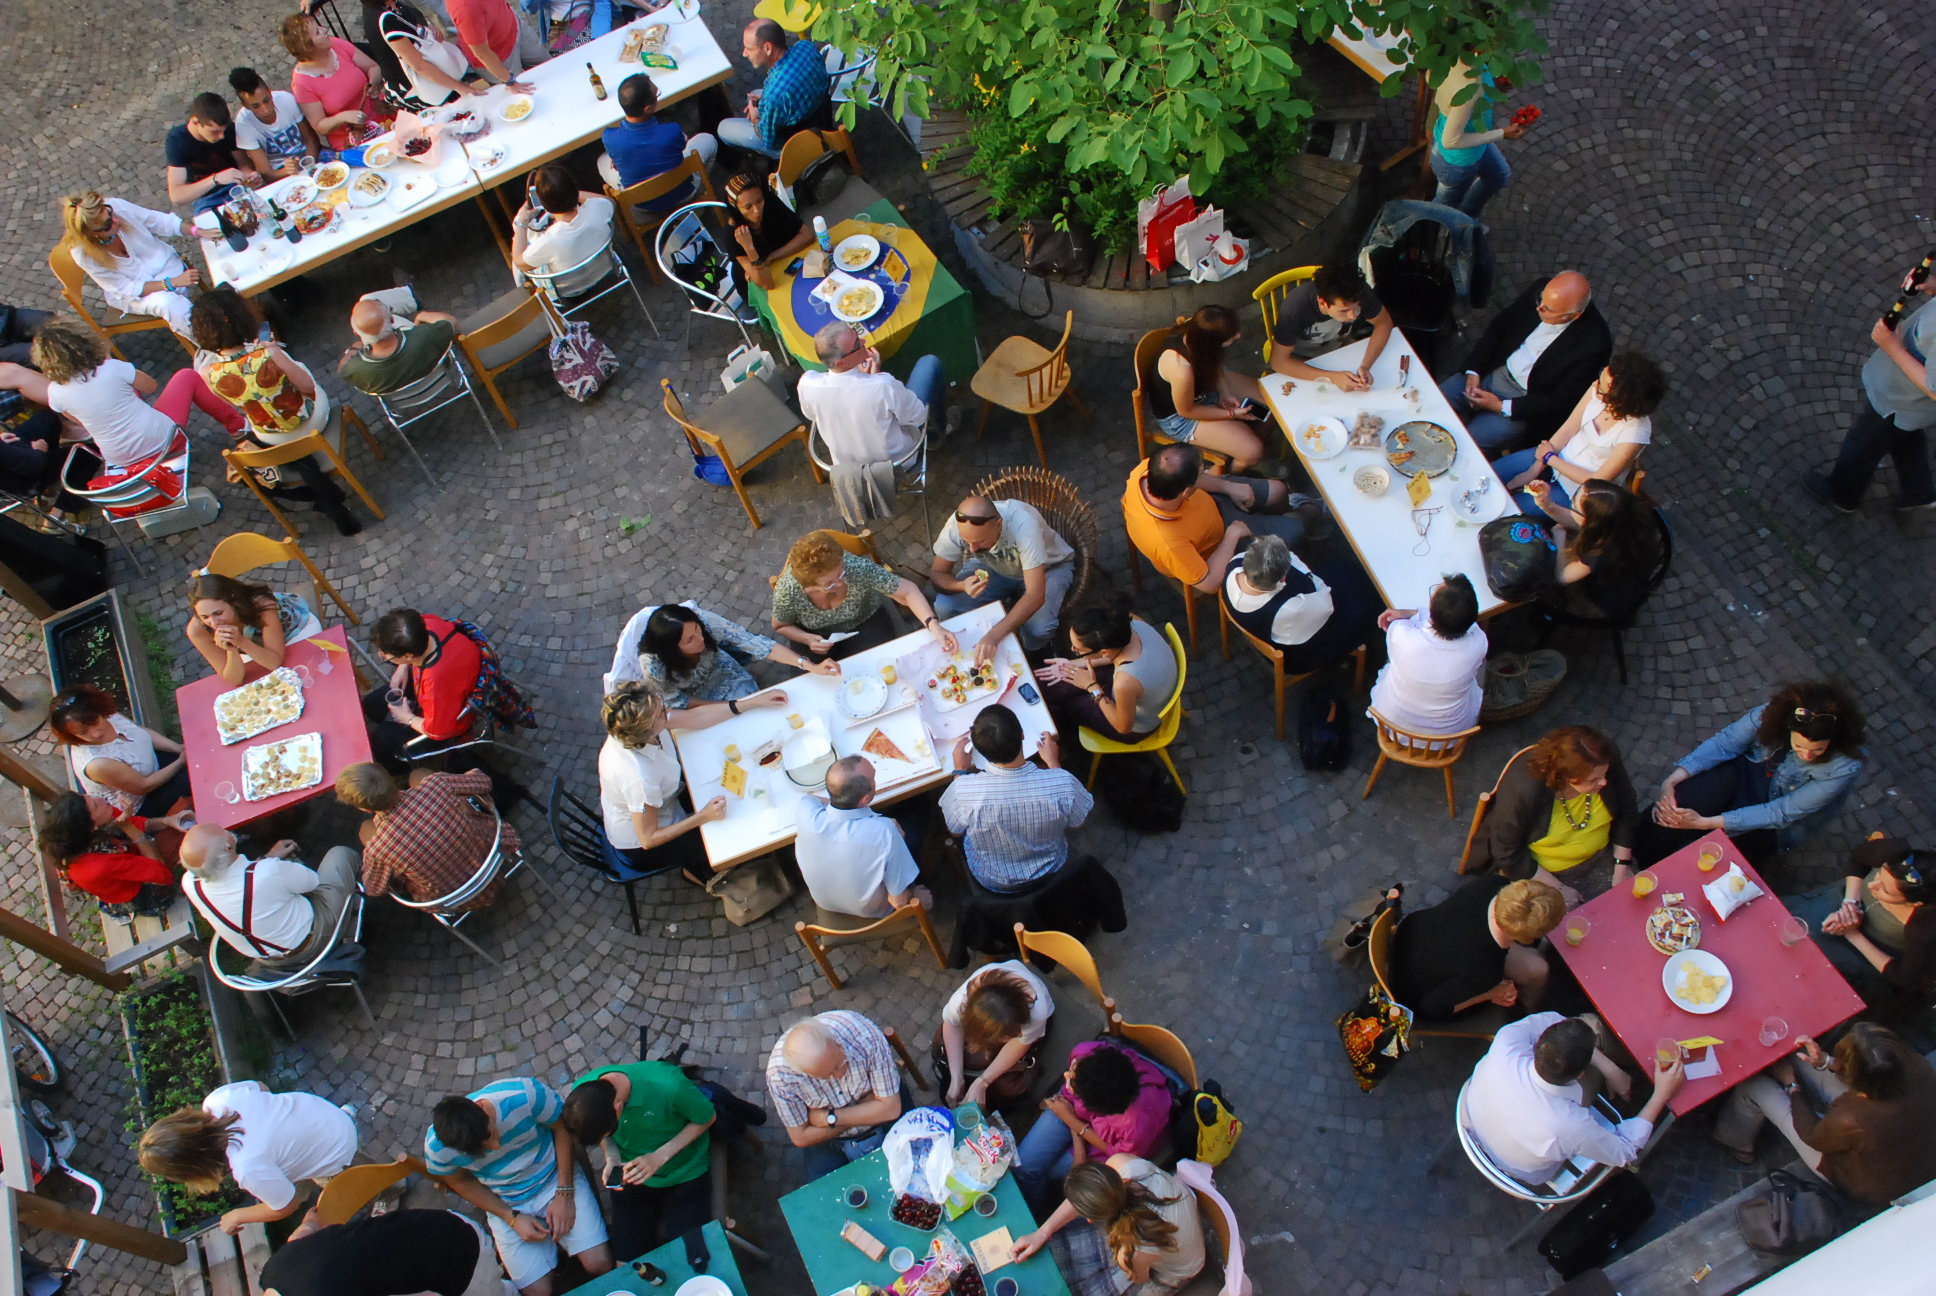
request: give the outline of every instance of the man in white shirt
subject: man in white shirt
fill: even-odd
[[[1642,1153],[1662,1112],[1686,1076],[1679,1056],[1665,1067],[1656,1062],[1653,1092],[1639,1114],[1614,1125],[1592,1110],[1590,1089],[1597,1092],[1603,1085],[1619,1098],[1631,1091],[1631,1080],[1596,1047],[1596,1019],[1546,1012],[1531,1015],[1501,1030],[1476,1068],[1466,1094],[1466,1127],[1498,1167],[1529,1186],[1548,1182],[1568,1160],[1579,1157],[1610,1166],[1631,1165]]]
[[[1018,500],[994,500],[972,495],[962,500],[935,540],[929,578],[938,592],[932,602],[938,616],[949,618],[996,600],[1009,604],[1006,614],[976,643],[975,660],[979,664],[990,662],[1003,637],[1018,630],[1024,647],[1032,651],[1046,647],[1058,626],[1061,607],[1075,576],[1074,551],[1033,506]]]
[[[1494,317],[1467,357],[1464,372],[1450,376],[1440,389],[1478,445],[1490,453],[1511,450],[1549,437],[1564,421],[1612,356],[1612,338],[1607,324],[1591,300],[1591,287],[1585,275],[1569,269],[1530,287]]]
[[[1399,729],[1422,736],[1460,733],[1476,724],[1484,700],[1480,676],[1488,650],[1487,634],[1477,623],[1477,596],[1468,577],[1453,573],[1432,590],[1427,610],[1389,609],[1380,615],[1377,624],[1387,635],[1388,661],[1373,684],[1370,708]]]
[[[322,150],[318,137],[290,91],[271,89],[254,68],[238,67],[230,70],[229,81],[243,110],[234,119],[237,147],[247,155],[256,171],[266,177],[279,178],[297,174],[303,157],[318,158]]]
[[[796,390],[802,413],[815,425],[835,464],[863,464],[885,460],[904,467],[914,459],[924,435],[939,413],[945,421],[945,386],[939,358],[930,354],[917,360],[906,384],[883,370],[879,350],[865,344],[852,326],[837,321],[824,326],[813,339],[817,356],[827,370],[803,374]]]
[[[357,851],[340,846],[329,849],[319,869],[313,870],[293,858],[299,848],[292,840],[279,841],[258,860],[241,855],[235,834],[211,824],[198,824],[185,836],[180,850],[185,894],[223,942],[251,961],[250,974],[272,976],[300,969],[323,952],[334,934],[338,918],[355,893],[360,861]]]
[[[900,824],[870,808],[877,785],[874,767],[864,756],[850,756],[836,762],[827,772],[827,801],[811,795],[801,796],[797,809],[796,859],[815,905],[832,914],[877,920],[911,904],[932,907],[932,895],[918,884],[919,871]]]
[[[518,270],[555,274],[581,264],[611,241],[615,208],[610,198],[579,190],[567,167],[552,162],[538,169],[532,190],[538,209],[529,197],[514,219],[513,263]],[[582,273],[552,282],[557,295],[568,298],[588,289],[604,277],[610,268],[603,259]]]

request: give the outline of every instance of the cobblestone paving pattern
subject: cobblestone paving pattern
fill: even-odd
[[[1666,9],[1588,0],[1555,10],[1538,132],[1511,153],[1518,179],[1490,211],[1504,293],[1564,265],[1585,269],[1620,340],[1659,357],[1675,385],[1647,466],[1677,528],[1676,569],[1629,640],[1632,682],[1620,688],[1603,642],[1566,639],[1574,671],[1546,711],[1483,733],[1459,772],[1462,814],[1507,754],[1563,721],[1603,724],[1645,780],[1787,675],[1829,671],[1858,682],[1872,716],[1873,764],[1843,822],[1776,875],[1798,887],[1830,875],[1839,848],[1867,828],[1928,834],[1931,515],[1892,515],[1878,493],[1854,519],[1832,514],[1799,495],[1798,470],[1830,456],[1856,406],[1855,372],[1893,276],[1931,244],[1925,24],[1904,0],[1855,7],[1699,1]],[[1448,884],[1465,822],[1445,820],[1435,779],[1394,768],[1369,803],[1357,799],[1374,744],[1360,721],[1350,772],[1312,777],[1269,735],[1258,664],[1209,654],[1193,664],[1178,759],[1192,791],[1183,834],[1139,839],[1099,813],[1084,837],[1125,883],[1132,926],[1094,947],[1127,1016],[1175,1026],[1248,1120],[1245,1144],[1220,1175],[1243,1220],[1257,1291],[1364,1295],[1544,1292],[1551,1275],[1532,1252],[1499,1249],[1519,1213],[1462,1165],[1425,1177],[1474,1047],[1432,1041],[1373,1096],[1360,1096],[1339,1056],[1331,1021],[1359,988],[1317,952],[1317,936],[1368,884],[1402,876],[1422,904]],[[475,618],[538,701],[544,757],[527,781],[593,792],[597,684],[618,627],[640,604],[692,597],[750,625],[764,624],[766,582],[795,535],[838,518],[792,454],[754,473],[751,489],[768,525],[751,533],[732,495],[693,483],[656,397],[662,373],[703,410],[730,335],[701,320],[688,350],[672,295],[646,287],[666,338],[653,339],[628,302],[592,316],[625,363],[613,387],[586,407],[563,402],[539,363],[508,376],[505,394],[524,420],[500,457],[457,415],[415,434],[439,480],[434,492],[400,459],[353,458],[390,517],[347,541],[302,512],[303,542],[360,611],[408,605]],[[330,995],[300,1003],[300,1043],[278,1055],[271,1081],[361,1103],[366,1152],[377,1158],[416,1145],[433,1100],[505,1073],[565,1082],[582,1064],[630,1055],[640,1025],[660,1052],[678,1042],[748,1095],[778,1027],[808,1010],[852,1006],[923,1040],[957,974],[935,972],[913,948],[839,955],[850,987],[830,993],[790,933],[802,902],[741,930],[676,880],[645,884],[646,933],[630,934],[620,897],[537,848],[569,903],[544,906],[525,885],[470,929],[507,964],[500,972],[396,909],[372,913],[374,1034]],[[266,3],[77,6],[15,0],[0,72],[12,95],[0,144],[0,299],[42,306],[56,295],[45,264],[58,194],[87,184],[161,207],[160,139],[188,97],[250,61],[276,82],[288,66],[272,35],[284,8]],[[60,1108],[82,1128],[77,1162],[105,1178],[116,1217],[151,1223],[150,1202],[122,1146],[128,1089],[111,998],[16,948],[8,958],[8,999],[49,1035],[76,1075]],[[475,214],[457,209],[311,276],[291,327],[293,350],[326,372],[347,339],[348,302],[407,266],[427,306],[461,313],[502,291],[505,271]],[[1077,344],[1072,360],[1094,422],[1057,409],[1045,421],[1053,465],[1082,486],[1104,520],[1104,562],[1122,572],[1115,500],[1133,457],[1120,347]],[[172,627],[183,617],[178,579],[226,531],[272,528],[260,506],[213,471],[218,433],[198,418],[196,477],[225,501],[217,527],[146,546],[151,577],[115,561],[123,596]],[[772,1202],[800,1179],[795,1155],[770,1133],[739,1159],[734,1208],[779,1257],[748,1282],[762,1296],[806,1287]],[[1644,1169],[1666,1227],[1750,1179],[1711,1147],[1700,1115],[1678,1127]],[[996,466],[1032,461],[1025,428],[999,417],[982,443],[962,432],[935,455],[941,501]],[[860,134],[872,181],[897,197],[936,248],[949,243],[905,149],[876,117]],[[97,1249],[82,1290],[113,1296],[166,1289],[157,1266]],[[0,669],[42,669],[32,622],[0,611]],[[8,842],[9,905],[40,913],[24,849]],[[132,359],[165,376],[183,357],[152,332],[129,342]],[[922,562],[918,521],[878,528],[889,557]],[[985,301],[977,325],[984,348],[1027,324]],[[304,831],[313,858],[348,822],[321,811]],[[1377,128],[1374,153],[1402,140],[1397,104]],[[718,34],[736,31],[739,1],[707,8]],[[1159,620],[1181,614],[1168,593],[1151,593],[1142,610]],[[181,679],[203,669],[177,639]],[[528,843],[544,836],[536,815],[519,811]]]

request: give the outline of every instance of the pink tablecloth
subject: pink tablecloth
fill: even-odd
[[[1791,1052],[1794,1036],[1820,1034],[1861,1010],[1864,1003],[1809,939],[1792,948],[1780,944],[1779,927],[1790,914],[1723,832],[1717,830],[1661,861],[1650,870],[1659,880],[1654,894],[1637,900],[1628,886],[1619,886],[1578,909],[1592,924],[1583,944],[1569,947],[1558,930],[1554,944],[1612,1030],[1643,1066],[1650,1069],[1657,1040],[1715,1036],[1724,1042],[1715,1048],[1720,1074],[1686,1082],[1669,1105],[1682,1116]],[[1700,948],[1720,958],[1732,976],[1732,995],[1722,1010],[1706,1015],[1688,1012],[1671,1002],[1661,982],[1665,958],[1646,941],[1645,918],[1669,892],[1680,892],[1701,923]],[[1699,887],[1725,873],[1730,863],[1740,863],[1746,876],[1768,893],[1737,910],[1724,925]],[[1764,1048],[1759,1039],[1762,1022],[1776,1016],[1789,1026],[1788,1039]],[[1716,842],[1725,854],[1712,873],[1701,873],[1696,862],[1702,843]]]
[[[352,658],[348,651],[329,652],[310,639],[288,646],[284,665],[307,667],[314,684],[305,687],[304,709],[296,720],[226,747],[219,740],[213,708],[215,699],[231,687],[213,675],[179,688],[176,695],[196,817],[202,822],[233,828],[331,791],[337,774],[350,765],[370,760],[371,754]],[[231,804],[214,793],[217,785],[227,781],[242,789],[241,761],[247,749],[312,731],[322,734],[323,777],[317,785],[257,801],[239,800]],[[319,636],[346,650],[345,629],[331,626]],[[326,675],[316,669],[326,655],[335,668]],[[251,669],[251,681],[264,673]]]

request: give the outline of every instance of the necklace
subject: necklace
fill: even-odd
[[[1567,798],[1555,798],[1565,819],[1574,832],[1584,832],[1591,823],[1593,818],[1592,801],[1592,793],[1574,799],[1582,801],[1583,819],[1575,820]]]

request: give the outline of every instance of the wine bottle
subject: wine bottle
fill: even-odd
[[[1936,261],[1936,249],[1932,249],[1908,275],[1905,289],[1882,317],[1882,323],[1885,328],[1894,331],[1910,303],[1918,294],[1922,286],[1927,280]]]
[[[225,240],[232,251],[239,253],[246,249],[247,241],[238,228],[228,215],[225,207],[216,207],[216,212],[219,228]]]
[[[592,64],[588,61],[586,65],[589,73],[591,87],[596,99],[603,101],[607,99],[608,93],[605,85]]]

